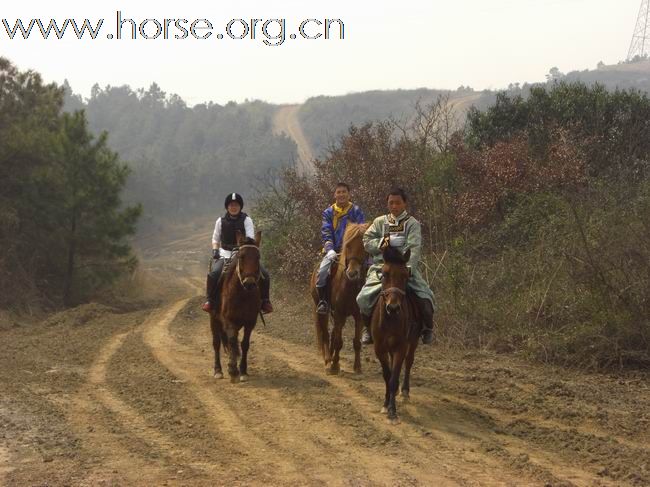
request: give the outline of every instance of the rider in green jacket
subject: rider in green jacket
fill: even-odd
[[[366,283],[357,297],[357,301],[366,326],[363,335],[362,342],[366,344],[373,343],[369,328],[370,316],[379,296],[381,289],[381,281],[380,272],[383,265],[382,250],[388,246],[395,247],[403,253],[410,249],[411,253],[408,264],[411,274],[407,284],[407,290],[414,294],[422,317],[422,341],[426,344],[433,343],[433,314],[435,306],[434,294],[422,276],[418,268],[421,252],[421,224],[406,211],[407,203],[407,196],[404,190],[397,188],[391,191],[387,198],[389,213],[375,219],[364,235],[363,240],[365,249],[373,257],[373,264],[368,270]]]

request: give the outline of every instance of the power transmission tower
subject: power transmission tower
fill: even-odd
[[[638,56],[641,57],[647,57],[650,50],[650,0],[642,0],[635,28],[629,50],[627,60],[631,60]]]

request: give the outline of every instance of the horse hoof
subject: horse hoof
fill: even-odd
[[[247,382],[249,380],[249,376],[247,375],[242,375],[239,377],[239,381],[242,382]]]
[[[233,383],[234,384],[239,382],[240,380],[240,376],[231,376],[230,379],[231,383]]]
[[[388,419],[388,423],[391,425],[396,425],[400,424],[401,421],[400,420],[398,417],[393,417],[395,418],[390,418]]]
[[[408,403],[410,401],[410,397],[407,393],[405,396],[402,392],[401,399],[403,403]]]
[[[360,375],[362,374],[362,370],[360,366],[359,367],[355,367],[354,370],[354,374],[356,375]]]
[[[388,410],[386,407],[382,407],[380,413],[383,414],[387,414]]]
[[[338,366],[333,366],[333,365],[326,369],[327,374],[330,375],[338,375],[340,371],[340,367],[337,365]]]
[[[223,373],[221,372],[215,372],[213,376],[216,379],[223,379],[224,377]]]

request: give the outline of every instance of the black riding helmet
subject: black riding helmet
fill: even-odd
[[[238,202],[240,206],[240,209],[243,209],[244,205],[243,199],[241,195],[233,192],[233,193],[228,194],[227,198],[226,196],[224,207],[227,209],[229,204],[234,201]]]

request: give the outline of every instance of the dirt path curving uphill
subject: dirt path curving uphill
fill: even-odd
[[[199,239],[183,239],[150,248],[144,259],[159,292],[156,306],[127,312],[91,304],[61,313],[41,324],[1,327],[0,374],[0,485],[233,485],[448,486],[501,485],[577,486],[650,485],[650,380],[647,374],[594,375],[531,364],[511,357],[480,353],[452,353],[429,347],[419,348],[413,373],[411,402],[398,404],[402,424],[392,427],[380,413],[384,385],[371,349],[363,349],[363,374],[352,374],[351,326],[346,331],[341,375],[326,375],[315,348],[309,301],[294,289],[275,284],[275,312],[253,332],[250,356],[250,382],[237,384],[211,378],[212,352],[207,318],[199,308],[204,269]]]
[[[298,115],[301,105],[286,105],[278,107],[273,120],[274,134],[285,134],[294,140],[297,146],[297,153],[298,157],[297,166],[300,174],[309,174],[313,172],[313,161],[315,156],[309,143],[303,132],[300,124]]]

